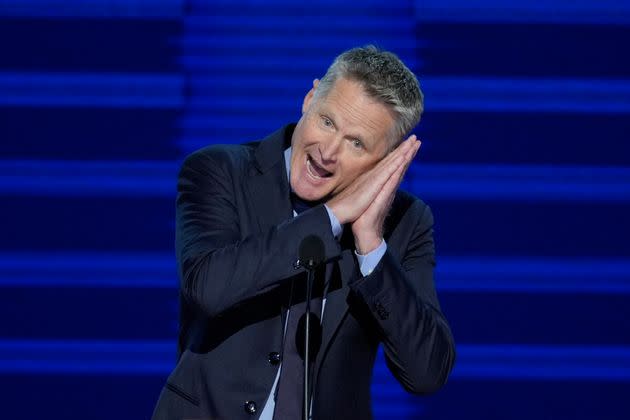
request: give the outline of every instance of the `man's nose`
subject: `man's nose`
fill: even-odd
[[[341,142],[341,139],[335,136],[328,139],[324,142],[320,143],[319,148],[322,160],[325,162],[332,162],[336,161],[340,146]]]

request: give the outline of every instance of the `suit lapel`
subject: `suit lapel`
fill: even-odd
[[[258,220],[259,226],[261,232],[265,231],[270,227],[278,224],[292,217],[292,208],[289,196],[288,182],[285,173],[284,160],[280,159],[273,167],[262,173],[253,175],[250,181],[250,193],[252,205],[251,210],[256,216]]]
[[[340,242],[342,249],[340,257],[336,260],[329,263],[334,264],[333,273],[326,297],[326,302],[322,326],[322,344],[315,364],[315,368],[314,372],[318,372],[322,362],[325,358],[328,349],[348,310],[348,304],[347,300],[350,289],[348,285],[351,281],[359,277],[358,268],[355,261],[353,244],[354,242],[350,229],[345,229]]]
[[[278,224],[293,216],[289,195],[289,185],[286,173],[286,168],[283,156],[284,151],[290,144],[290,140],[293,129],[290,125],[275,132],[261,142],[255,152],[255,166],[250,172],[250,178],[248,183],[252,206],[251,211],[256,217],[261,232],[265,231],[270,227]]]

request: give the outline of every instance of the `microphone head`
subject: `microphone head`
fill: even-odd
[[[323,262],[325,258],[325,247],[321,238],[316,235],[309,235],[302,240],[299,246],[298,258],[302,266],[308,269],[312,269]]]

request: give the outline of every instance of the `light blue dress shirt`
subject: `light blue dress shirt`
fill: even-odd
[[[386,251],[387,245],[383,239],[381,244],[374,250],[365,255],[360,255],[355,251],[360,270],[363,276],[370,275],[382,258]],[[261,414],[260,420],[273,420],[273,414],[275,407],[275,403],[274,396],[279,378],[281,365],[280,363],[276,377],[268,398]],[[324,205],[330,220],[333,236],[338,239],[344,230],[339,221],[328,206]],[[285,150],[284,155],[287,177],[290,180],[291,147]],[[322,302],[322,310],[320,318],[322,321],[326,302],[325,296]],[[298,214],[294,211],[294,217]]]

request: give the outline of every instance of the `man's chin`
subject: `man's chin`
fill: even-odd
[[[309,191],[301,191],[298,189],[295,193],[299,198],[310,203],[313,203],[314,205],[322,203],[328,201],[329,195],[327,192]]]
[[[314,196],[316,197],[302,197],[298,195],[301,199],[309,203],[313,206],[323,203],[325,203],[327,201],[326,197]]]

